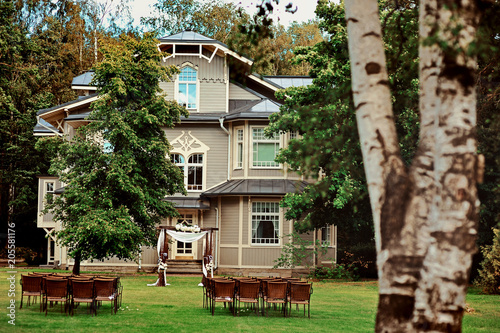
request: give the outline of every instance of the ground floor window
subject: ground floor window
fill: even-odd
[[[280,225],[279,202],[252,202],[252,244],[279,244]]]

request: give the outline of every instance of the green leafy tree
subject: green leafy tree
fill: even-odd
[[[75,259],[74,273],[78,273],[80,260],[114,257],[132,259],[140,253],[140,245],[153,244],[155,237],[155,225],[164,217],[177,215],[176,209],[163,198],[174,193],[185,193],[183,179],[179,169],[169,159],[169,145],[162,127],[172,127],[187,111],[175,102],[166,100],[159,87],[160,80],[168,80],[177,70],[173,67],[161,66],[161,56],[156,47],[157,41],[148,33],[142,39],[136,40],[130,37],[122,37],[120,42],[110,40],[102,45],[103,60],[96,66],[94,82],[98,88],[99,98],[93,105],[89,124],[83,127],[71,142],[65,142],[60,145],[57,156],[52,162],[51,172],[59,176],[66,185],[64,192],[47,207],[54,213],[54,220],[62,222],[62,230],[57,233],[59,244],[68,247],[69,254]]]
[[[479,276],[475,281],[475,285],[482,289],[484,293],[493,294],[500,294],[500,229],[493,229],[494,236],[493,245],[487,245],[482,247],[482,252],[484,259],[481,263],[481,268],[479,271]]]
[[[34,148],[36,140],[33,136],[33,128],[36,122],[35,116],[38,108],[48,107],[52,101],[52,93],[44,91],[44,87],[39,81],[41,76],[38,60],[43,54],[34,40],[29,37],[29,29],[21,20],[16,5],[20,4],[13,1],[0,1],[0,209],[1,233],[7,233],[7,224],[16,225],[16,229],[25,231],[16,237],[16,246],[23,246],[31,245],[35,242],[24,235],[35,233],[35,226],[32,222],[36,219],[37,175],[47,169],[44,159]]]

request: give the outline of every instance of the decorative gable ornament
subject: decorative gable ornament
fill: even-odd
[[[183,130],[180,135],[172,141],[170,142],[173,147],[171,153],[179,153],[185,156],[189,156],[193,153],[205,153],[211,149],[201,141],[191,134],[191,130],[187,133]]]

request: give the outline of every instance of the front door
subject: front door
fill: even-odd
[[[174,241],[175,245],[174,254],[174,259],[181,260],[191,260],[195,259],[196,254],[197,250],[197,242],[191,243],[187,243],[179,241]],[[176,223],[184,223],[188,225],[194,225],[195,223],[193,214],[181,214],[181,215],[178,219]]]

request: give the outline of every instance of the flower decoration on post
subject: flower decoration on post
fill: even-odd
[[[187,232],[195,233],[199,233],[201,230],[201,228],[197,225],[188,225],[183,222],[181,223],[177,223],[175,227],[176,231]]]

